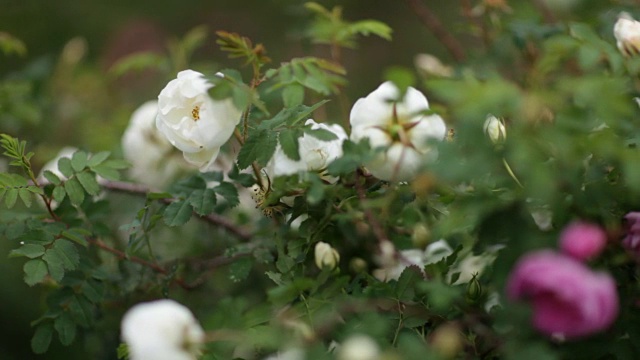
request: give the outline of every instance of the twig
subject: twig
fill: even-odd
[[[253,236],[252,234],[240,228],[226,218],[217,214],[210,214],[201,218],[209,222],[210,223],[221,227],[243,240],[250,240]],[[126,192],[132,194],[145,196],[150,190],[148,187],[137,184],[124,182],[113,181],[109,181],[101,184],[104,188],[114,191]],[[176,199],[170,199],[161,200],[166,203],[170,203],[176,201]]]
[[[557,20],[554,14],[553,13],[545,3],[544,1],[540,0],[531,0],[533,4],[542,15],[546,23],[548,23],[552,24],[557,22]]]
[[[435,36],[446,48],[457,62],[463,62],[466,57],[466,52],[461,44],[443,25],[441,21],[434,15],[432,11],[425,3],[420,0],[405,0],[410,9],[412,10],[429,31],[431,31]]]
[[[106,251],[114,255],[120,259],[124,260],[128,260],[135,263],[145,266],[162,275],[169,276],[170,272],[165,269],[157,264],[148,261],[138,257],[129,255],[117,249],[113,248],[101,241],[97,239],[88,239],[88,242],[102,250]],[[186,290],[191,290],[195,288],[201,284],[190,284],[186,283],[183,279],[179,278],[175,278],[171,280]]]
[[[383,243],[389,240],[380,223],[375,217],[369,208],[363,207],[364,214],[372,229],[374,234],[380,243]],[[355,187],[358,197],[360,201],[366,201],[366,196],[361,184],[360,183],[360,172],[359,168],[356,172],[355,183]]]

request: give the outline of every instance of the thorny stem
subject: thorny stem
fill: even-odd
[[[40,195],[43,200],[45,204],[47,211],[56,222],[60,222],[60,219],[54,211],[51,205],[52,200],[44,194]],[[28,175],[33,184],[38,187],[42,189],[35,176],[31,168],[30,162],[27,158],[23,157],[23,162],[26,166],[25,168]]]
[[[111,247],[100,240],[96,239],[88,239],[88,242],[102,250],[106,251],[114,255],[120,259],[125,260],[125,259],[130,261],[147,267],[160,274],[168,276],[170,275],[169,271],[158,265],[138,257],[129,255],[117,249]],[[183,279],[179,278],[174,278],[173,281],[174,282],[186,290],[190,290],[198,286],[186,283]]]
[[[374,234],[380,243],[382,243],[389,240],[382,227],[379,221],[375,217],[369,208],[364,207],[363,210],[368,222],[370,224]],[[355,187],[358,197],[361,202],[366,200],[366,196],[363,188],[360,182],[360,169],[356,170]]]
[[[466,57],[466,52],[461,44],[443,25],[439,18],[433,14],[432,10],[421,0],[405,0],[408,6],[416,15],[427,29],[434,34],[437,39],[441,42],[457,62],[463,62]]]
[[[252,234],[237,226],[227,219],[217,214],[210,214],[201,218],[213,224],[221,227],[243,240],[250,240],[253,236]],[[113,181],[109,181],[101,185],[108,190],[125,192],[138,195],[145,196],[151,190],[144,186],[137,184]],[[162,199],[166,203],[170,203],[175,201],[175,199]]]
[[[471,22],[475,23],[475,24],[479,29],[481,34],[480,35],[485,46],[485,48],[489,48],[490,43],[489,36],[486,25],[481,19],[476,16],[472,15],[472,5],[470,0],[461,0],[462,11],[463,15]]]

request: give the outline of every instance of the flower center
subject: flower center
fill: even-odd
[[[193,121],[198,121],[200,118],[200,108],[197,104],[191,111],[192,117],[195,120]]]

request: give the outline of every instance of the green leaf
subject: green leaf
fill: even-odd
[[[37,186],[28,186],[26,189],[30,192],[34,194],[41,195],[45,194],[44,193],[43,189]]]
[[[23,257],[21,256],[27,257],[31,259],[42,256],[44,254],[45,250],[44,246],[37,244],[23,244],[20,248],[12,250],[9,254],[9,257]]]
[[[73,319],[75,323],[81,326],[85,327],[89,327],[93,321],[92,309],[91,305],[84,296],[74,294],[70,299],[68,304],[68,308]]]
[[[96,196],[100,191],[100,187],[96,180],[95,175],[88,172],[81,172],[76,174],[76,177],[82,186],[88,194]]]
[[[78,250],[74,244],[66,240],[62,239],[57,239],[53,247],[48,250],[42,258],[45,259],[50,252],[54,251],[59,260],[63,267],[67,270],[75,270],[80,263],[80,259],[79,255]]]
[[[104,161],[101,165],[101,166],[105,166],[114,169],[120,170],[130,168],[131,164],[125,160],[121,159],[111,159]]]
[[[298,84],[292,84],[285,86],[282,92],[282,97],[285,108],[289,108],[300,105],[302,104],[304,100],[305,90],[303,86]]]
[[[92,155],[88,161],[87,162],[87,167],[92,168],[98,165],[103,163],[110,155],[110,152],[106,151],[104,151]]]
[[[330,141],[338,139],[337,135],[334,133],[325,129],[312,129],[309,127],[305,127],[304,130],[305,133],[318,139],[322,141]]]
[[[245,280],[248,276],[253,266],[253,259],[249,257],[245,257],[234,261],[229,267],[229,279],[234,282],[239,282]]]
[[[236,207],[239,203],[239,195],[236,187],[231,183],[227,182],[223,182],[214,188],[215,192],[220,195],[226,200],[230,207]]]
[[[5,200],[5,204],[7,208],[11,209],[16,203],[18,196],[19,189],[11,188],[12,189],[7,189],[4,200]]]
[[[26,207],[30,207],[32,203],[33,198],[32,197],[32,193],[26,188],[19,188],[18,190],[18,194],[20,198]]]
[[[126,343],[121,343],[117,348],[117,359],[128,359],[129,357],[129,351],[128,347]]]
[[[191,217],[192,212],[192,208],[189,202],[185,200],[177,201],[170,204],[165,210],[163,216],[165,224],[171,227],[176,226],[184,225]]]
[[[65,177],[70,178],[73,174],[73,169],[72,164],[70,159],[66,157],[63,157],[58,160],[58,169]]]
[[[85,193],[83,188],[77,178],[73,177],[64,183],[64,187],[67,194],[72,204],[77,206],[81,205],[85,197]]]
[[[54,328],[58,333],[60,342],[65,346],[70,345],[74,340],[76,336],[76,325],[71,316],[68,312],[64,312],[58,317],[57,317],[54,323]]]
[[[50,273],[51,278],[58,282],[62,280],[65,272],[62,261],[56,251],[51,249],[47,250],[42,258],[46,263],[48,270],[49,275]]]
[[[41,354],[46,353],[48,349],[52,339],[53,333],[53,327],[51,322],[46,322],[39,325],[36,329],[34,335],[31,340],[31,348],[33,352],[37,354]]]
[[[401,275],[396,284],[395,293],[398,300],[405,301],[412,301],[414,294],[413,288],[416,282],[422,280],[423,276],[417,266],[409,266],[404,269]]]
[[[105,163],[92,167],[92,169],[95,173],[104,178],[108,180],[115,181],[119,180],[120,179],[120,175],[118,171],[107,165]]]
[[[279,141],[282,149],[286,156],[295,161],[299,161],[301,158],[299,152],[299,144],[298,139],[303,133],[298,129],[287,129],[279,132]]]
[[[57,175],[52,172],[48,170],[45,170],[43,174],[46,179],[51,183],[55,185],[60,185],[61,183],[61,181]]]
[[[52,195],[54,200],[59,203],[61,203],[64,199],[66,195],[66,192],[64,186],[56,186],[53,191]]]
[[[196,213],[200,215],[206,215],[212,213],[216,204],[216,193],[211,189],[200,189],[192,192],[189,197],[188,201],[191,205]]]
[[[74,172],[79,172],[81,171],[86,167],[88,158],[87,153],[83,151],[76,151],[72,156],[71,161],[72,169],[76,171]]]
[[[25,273],[24,280],[27,285],[32,286],[42,281],[48,273],[47,266],[44,260],[38,259],[27,261],[23,267],[24,273]]]
[[[87,248],[88,244],[88,243],[84,236],[86,236],[90,235],[90,232],[86,231],[85,229],[77,228],[72,228],[68,230],[66,230],[61,232],[61,236],[77,243]]]
[[[83,295],[90,301],[94,303],[98,303],[103,299],[104,295],[103,296],[104,290],[101,282],[93,281],[93,280],[89,280],[82,284],[81,290]]]
[[[260,130],[260,131],[252,133],[242,147],[238,155],[238,168],[243,169],[249,167],[254,161],[264,167],[272,157],[277,145],[277,133],[272,131]]]

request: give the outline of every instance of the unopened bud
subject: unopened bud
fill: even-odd
[[[428,77],[451,77],[453,74],[453,69],[449,66],[444,65],[438,58],[430,54],[418,54],[414,60],[415,65],[417,69],[423,76]]]
[[[494,144],[499,144],[503,143],[506,139],[506,128],[503,120],[499,119],[493,115],[489,115],[486,120],[484,124],[484,132]]]
[[[376,342],[369,337],[364,335],[355,335],[350,337],[339,347],[338,352],[337,359],[342,360],[375,360],[380,359],[380,349]]]
[[[466,297],[469,302],[474,303],[478,301],[482,296],[483,291],[480,283],[478,279],[477,280],[478,273],[474,273],[476,274],[473,274],[471,279],[467,285],[467,288]]]
[[[350,270],[354,273],[357,274],[368,271],[367,270],[368,266],[367,262],[363,259],[359,257],[355,257],[350,260],[349,265]]]
[[[315,249],[315,262],[318,268],[322,269],[325,268],[334,269],[337,265],[339,263],[340,257],[339,253],[327,243],[321,241],[316,244]]]
[[[414,246],[421,249],[425,248],[428,244],[431,238],[431,233],[429,229],[426,225],[422,224],[418,224],[414,226],[412,236],[412,241]]]
[[[445,323],[436,328],[432,334],[430,341],[431,346],[445,359],[450,359],[455,358],[458,353],[462,350],[463,342],[459,327],[453,323]]]

